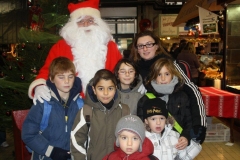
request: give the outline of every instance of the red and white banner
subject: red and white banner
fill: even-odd
[[[202,32],[202,34],[211,34],[218,33],[218,15],[208,10],[201,7],[197,6],[199,11],[200,27],[200,28]]]

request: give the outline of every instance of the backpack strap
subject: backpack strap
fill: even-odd
[[[39,134],[43,134],[42,133],[46,128],[48,125],[49,118],[52,107],[52,105],[51,105],[46,101],[44,99],[44,105],[43,114],[40,125],[40,129]],[[33,152],[27,145],[26,147],[29,153],[32,153]]]
[[[83,107],[84,103],[82,98],[78,97],[77,100],[78,109],[81,109]]]
[[[82,108],[83,110],[84,119],[88,114],[90,116],[90,120],[92,116],[92,109],[93,111],[92,107],[88,106],[90,105],[86,105]]]
[[[120,108],[121,106],[122,112],[122,117],[130,114],[130,110],[128,106],[124,104],[119,103]]]
[[[48,122],[50,114],[52,108],[52,104],[51,106],[47,101],[44,100],[44,106],[43,115],[40,125],[40,131],[41,133],[45,130],[48,125]]]
[[[86,105],[81,109],[83,109],[83,113],[86,123],[86,124],[88,128],[88,132],[89,134],[90,124],[91,124],[92,112],[93,111],[92,107],[88,106],[90,105]],[[86,148],[86,152],[88,148],[88,143],[89,141],[87,137]]]
[[[177,132],[181,134],[183,129],[182,128],[176,120],[175,119],[173,127],[177,130]],[[146,95],[149,99],[153,99],[157,97],[152,93],[146,93]],[[171,118],[172,116],[169,111],[168,114]]]
[[[147,92],[146,95],[149,99],[153,99],[157,97],[152,93]]]
[[[85,105],[83,108],[83,114],[89,130],[90,124],[90,123],[92,116],[92,107],[88,106],[90,105]]]
[[[175,119],[173,127],[176,129],[179,134],[181,134],[183,130],[182,128],[176,120]],[[168,114],[171,118],[172,116],[169,111]]]

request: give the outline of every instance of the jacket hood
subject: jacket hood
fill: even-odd
[[[114,148],[115,152],[111,153],[114,155],[109,154],[110,159],[114,159],[110,157],[120,157],[121,159],[125,159],[123,158],[130,160],[149,160],[148,156],[153,154],[154,148],[152,142],[146,137],[144,140],[143,144],[142,145],[142,152],[136,152],[130,155],[128,155],[124,152],[120,149],[122,148],[116,146],[116,145],[115,143]],[[129,158],[124,158],[127,157]]]
[[[132,92],[136,92],[143,83],[143,79],[142,79],[141,75],[139,75],[138,82],[138,84],[130,91]]]
[[[75,77],[74,83],[73,86],[70,91],[69,98],[67,99],[75,99],[73,98],[77,96],[75,95],[78,95],[81,91],[82,93],[82,83],[79,77]],[[61,99],[60,95],[59,94],[55,84],[50,81],[50,80],[49,78],[46,82],[47,85],[50,89],[52,93],[51,93],[53,97],[54,97],[60,101]],[[68,101],[67,104],[67,106],[69,106],[71,101]]]

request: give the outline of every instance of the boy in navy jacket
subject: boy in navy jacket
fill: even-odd
[[[70,134],[73,123],[76,115],[80,107],[77,102],[79,98],[79,94],[82,90],[81,84],[81,80],[77,77],[75,77],[76,73],[74,65],[70,60],[64,57],[59,57],[54,59],[49,69],[49,78],[47,81],[47,87],[50,88],[51,100],[48,102],[51,107],[51,111],[48,118],[48,123],[46,128],[41,133],[40,128],[41,122],[43,115],[44,103],[37,102],[37,104],[32,106],[23,124],[22,133],[22,138],[24,142],[32,151],[32,159],[53,160],[64,160],[71,159],[70,150]]]

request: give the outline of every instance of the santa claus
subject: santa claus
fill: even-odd
[[[82,2],[75,4],[71,3],[67,6],[70,12],[70,19],[60,31],[60,35],[64,38],[57,42],[51,49],[46,59],[44,66],[40,70],[38,75],[34,81],[30,85],[28,93],[29,97],[33,99],[34,104],[36,104],[36,99],[43,103],[43,99],[49,101],[51,97],[48,89],[46,86],[46,80],[48,77],[48,69],[53,59],[57,57],[62,56],[66,57],[73,61],[75,65],[78,74],[77,75],[82,81],[83,91],[85,91],[86,86],[91,78],[94,76],[95,72],[101,69],[105,68],[110,70],[114,70],[113,69],[118,60],[120,60],[122,57],[118,49],[116,44],[112,41],[113,39],[109,27],[101,18],[98,6],[99,6],[99,0],[90,0]]]

